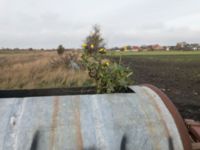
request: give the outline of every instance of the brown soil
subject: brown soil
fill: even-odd
[[[132,69],[134,70],[134,81],[138,84],[148,83],[158,87],[159,88],[171,99],[183,117],[184,118],[190,118],[196,120],[200,120],[200,62],[186,62],[188,63],[180,62],[165,62],[157,60],[151,60],[138,58],[126,57],[128,58],[123,58],[123,63],[128,66]]]

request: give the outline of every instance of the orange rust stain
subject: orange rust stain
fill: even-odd
[[[54,101],[53,102],[53,107],[52,120],[51,125],[50,140],[50,150],[56,149],[54,147],[55,143],[56,131],[58,120],[59,106],[59,97],[55,97]]]
[[[77,95],[76,99],[77,103],[75,103],[79,106],[76,106],[75,112],[76,110],[75,114],[76,118],[75,116],[75,122],[77,134],[77,140],[78,144],[77,142],[78,150],[83,150],[83,141],[81,132],[81,128],[80,115],[80,99]]]

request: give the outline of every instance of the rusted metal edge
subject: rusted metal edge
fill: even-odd
[[[193,150],[200,150],[200,143],[193,143],[192,146]]]
[[[189,129],[191,133],[195,138],[196,141],[200,141],[200,136],[198,128],[192,127]]]
[[[184,119],[187,126],[199,126],[200,128],[200,122],[192,120],[193,119]]]
[[[188,129],[193,141],[198,142],[200,142],[200,122],[195,121],[190,119],[185,119],[185,123],[186,123]]]
[[[183,145],[184,149],[187,150],[192,150],[192,146],[190,141],[189,134],[187,130],[186,126],[183,119],[178,111],[172,102],[161,90],[154,86],[149,84],[144,84],[141,86],[144,86],[149,88],[154,91],[154,92],[158,94],[162,100],[163,102],[166,106],[174,119],[175,122],[181,138]]]

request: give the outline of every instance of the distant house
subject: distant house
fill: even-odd
[[[194,43],[190,44],[185,42],[180,42],[176,44],[176,50],[182,50],[189,51],[196,50],[200,50],[200,45],[198,43]]]
[[[148,51],[149,50],[149,46],[145,45],[143,45],[140,47],[140,51]]]
[[[156,51],[164,50],[164,47],[159,45],[160,44],[157,44],[149,46],[151,47],[151,50]]]
[[[186,50],[188,47],[188,43],[184,42],[180,42],[176,44],[176,50]]]
[[[190,44],[192,50],[197,51],[195,50],[200,50],[200,45],[197,43],[194,43]]]
[[[172,50],[177,50],[176,47],[177,46],[168,46],[170,51],[171,50],[174,51]]]
[[[132,46],[131,51],[136,52],[138,52],[140,49],[140,47],[138,46]]]
[[[166,51],[170,51],[170,46],[165,46],[162,48]]]

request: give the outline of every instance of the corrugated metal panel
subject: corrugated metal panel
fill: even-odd
[[[116,94],[88,95],[66,96],[35,97],[25,98],[12,98],[0,99],[0,149],[5,150],[59,150],[63,150],[67,149],[71,150],[84,149],[89,149],[116,150],[125,148],[126,150],[137,149],[153,150],[157,149],[168,150],[170,149],[179,150],[183,149],[183,145],[176,125],[172,116],[169,112],[167,108],[158,95],[149,88],[138,86],[133,86],[132,88],[136,93]]]

